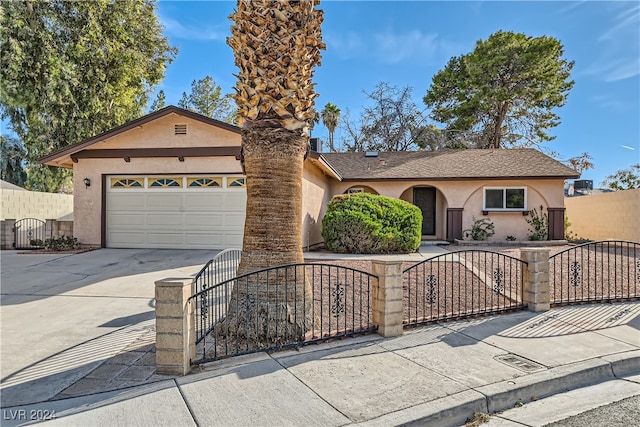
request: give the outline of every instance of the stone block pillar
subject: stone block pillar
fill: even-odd
[[[378,276],[377,284],[374,282],[372,298],[373,320],[378,326],[378,334],[384,337],[390,337],[402,335],[403,331],[403,304],[402,261],[382,261],[374,260],[372,263],[372,273]]]
[[[523,301],[527,306],[529,311],[539,312],[550,310],[550,294],[549,271],[549,248],[522,248],[520,251],[522,260],[527,262],[523,269],[523,280],[524,284]]]
[[[16,219],[6,219],[1,222],[1,227],[0,231],[1,235],[0,245],[0,249],[13,249],[14,245],[15,227]]]
[[[57,233],[56,220],[54,219],[46,219],[44,240],[46,240],[50,238],[55,238],[59,237]]]
[[[155,282],[156,316],[156,372],[175,375],[185,375],[191,370],[191,362],[194,358],[196,349],[195,342],[195,318],[193,304],[188,302],[188,298],[193,295],[194,285],[193,278],[168,278]]]

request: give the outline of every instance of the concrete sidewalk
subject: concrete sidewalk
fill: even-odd
[[[49,425],[82,426],[167,426],[212,425],[228,426],[305,425],[337,426],[352,425],[381,426],[410,424],[454,426],[461,425],[476,412],[493,413],[557,393],[616,378],[625,382],[625,394],[640,394],[640,302],[558,308],[539,314],[527,312],[448,323],[409,330],[401,337],[384,339],[375,335],[304,347],[299,350],[249,355],[211,363],[199,368],[200,372],[183,377],[130,388],[25,406],[2,409],[2,426],[23,425],[47,419]]]

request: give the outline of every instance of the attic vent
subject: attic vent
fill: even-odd
[[[365,157],[378,157],[378,151],[366,151],[365,153]]]
[[[174,127],[175,135],[186,135],[187,133],[187,125],[185,124],[175,124]]]

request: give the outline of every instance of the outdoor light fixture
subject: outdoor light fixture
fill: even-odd
[[[90,187],[91,183],[91,181],[87,176],[83,181],[85,185],[85,189],[86,188]]]

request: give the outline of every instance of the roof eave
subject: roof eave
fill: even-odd
[[[317,152],[313,150],[309,150],[308,154],[308,158],[327,175],[331,176],[339,181],[343,181],[343,177],[339,173],[327,160],[322,154]]]
[[[365,181],[369,182],[378,181],[386,181],[390,180],[395,181],[453,181],[476,180],[474,181],[483,180],[529,180],[534,179],[538,180],[563,179],[563,180],[570,179],[576,179],[580,177],[580,175],[544,175],[542,176],[512,176],[490,177],[479,177],[475,176],[459,177],[377,177],[365,177],[361,178],[353,177],[345,177],[341,180],[346,182],[359,181]]]
[[[67,167],[67,166],[53,164],[59,157],[69,156],[94,144],[122,133],[170,114],[177,114],[221,128],[241,135],[241,129],[236,126],[187,110],[171,105],[114,128],[99,135],[88,138],[52,153],[39,159],[40,163],[52,166]]]

